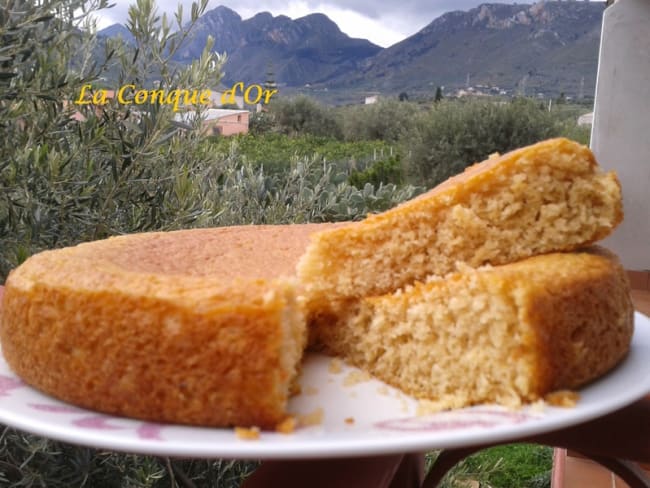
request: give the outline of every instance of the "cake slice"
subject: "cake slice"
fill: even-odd
[[[327,352],[344,358],[354,365],[415,397],[428,400],[430,409],[444,409],[491,402],[512,406],[537,400],[558,389],[573,389],[601,376],[617,364],[627,354],[633,331],[633,311],[626,275],[615,256],[603,249],[593,248],[586,252],[548,254],[497,267],[470,268],[408,287],[396,293],[362,299],[339,309],[339,316],[318,316],[313,326],[317,341]]]
[[[485,264],[500,265],[542,253],[573,250],[606,237],[622,219],[621,192],[615,173],[602,173],[588,147],[562,138],[548,140],[500,156],[496,155],[418,197],[382,214],[373,215],[360,222],[315,234],[298,267],[298,273],[309,300],[318,303],[317,307],[326,307],[334,301],[387,293],[431,275],[444,275],[454,270],[458,261],[474,268]]]

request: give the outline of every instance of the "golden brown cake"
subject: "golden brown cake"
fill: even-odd
[[[316,233],[299,266],[299,276],[311,301],[319,302],[321,307],[334,300],[386,293],[431,275],[443,275],[454,270],[458,262],[474,267],[486,264],[499,265],[542,253],[573,250],[606,237],[622,219],[620,185],[614,173],[602,173],[588,147],[565,139],[552,139],[528,147],[490,158],[422,195],[393,209],[348,226]]]
[[[630,299],[626,274],[614,256],[601,249],[593,248],[587,252],[548,254],[497,267],[467,268],[443,278],[435,278],[391,294],[363,299],[339,310],[339,317],[321,317],[314,325],[318,342],[330,353],[341,356],[358,367],[418,398],[430,401],[428,407],[432,410],[492,402],[512,406],[536,400],[555,390],[576,388],[604,374],[619,362],[628,352],[633,330],[633,307]]]
[[[129,235],[34,255],[9,275],[5,290],[0,331],[3,353],[11,368],[28,383],[63,400],[100,411],[156,421],[203,425],[256,425],[267,429],[284,420],[290,385],[304,351],[306,326],[302,306],[297,302],[294,280],[295,263],[307,244],[307,235],[322,225],[240,227]]]
[[[613,258],[590,254],[545,256],[490,270],[469,270],[486,263],[503,264],[545,252],[571,250],[606,236],[622,218],[619,184],[613,174],[600,173],[587,147],[558,138],[488,160],[415,200],[359,223],[234,227],[124,236],[35,255],[11,273],[7,281],[0,320],[0,339],[5,360],[26,382],[65,401],[104,412],[157,421],[202,425],[272,428],[285,419],[288,394],[306,343],[307,316],[312,318],[318,339],[330,350],[412,394],[452,407],[483,401],[531,400],[549,390],[576,386],[603,373],[625,354],[631,333],[630,308],[626,285]],[[384,296],[429,275],[453,272],[459,262],[462,272]]]

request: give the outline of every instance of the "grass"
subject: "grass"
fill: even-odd
[[[40,487],[47,488],[210,488],[238,488],[244,480],[258,465],[257,461],[205,460],[199,459],[175,460],[166,458],[119,453],[67,444],[24,433],[5,427],[0,433],[0,486],[4,488]]]
[[[0,486],[8,488],[30,487],[67,488],[238,488],[246,478],[260,464],[256,461],[209,460],[197,459],[176,460],[165,458],[118,453],[72,445],[22,433],[6,427],[0,435]],[[550,476],[552,465],[552,448],[529,444],[511,444],[486,449],[463,460],[450,471],[441,484],[441,488],[457,488],[472,480],[479,482],[481,488],[550,488]],[[426,468],[430,469],[438,454],[438,450],[426,455]]]
[[[456,488],[471,480],[478,481],[480,488],[545,488],[550,487],[552,464],[552,448],[530,444],[509,444],[486,449],[468,457],[459,463],[450,471],[441,484],[441,488]]]

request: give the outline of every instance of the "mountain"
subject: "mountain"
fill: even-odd
[[[134,43],[134,36],[124,25],[120,24],[112,24],[98,32],[98,38],[115,38],[120,37],[129,44]]]
[[[335,23],[323,14],[313,14],[293,20],[286,16],[274,16],[266,11],[244,21],[234,10],[220,6],[205,13],[195,25],[189,40],[185,42],[175,57],[176,61],[188,63],[199,57],[209,34],[215,38],[214,51],[227,54],[228,60],[225,66],[224,85],[242,81],[247,84],[264,82],[269,69],[273,72],[275,80],[281,86],[301,86],[307,83],[323,82],[356,68],[358,63],[369,58],[382,49],[366,40],[351,38],[342,32]]]
[[[385,92],[431,91],[442,85],[447,89],[481,85],[501,88],[511,93],[558,95],[562,92],[568,95],[594,94],[600,34],[604,4],[599,2],[541,2],[531,5],[517,4],[484,4],[467,12],[455,11],[443,15],[412,36],[384,50],[365,62],[361,69],[330,81],[330,86],[363,88]]]
[[[384,50],[366,40],[349,38],[324,14],[313,14],[294,20],[264,12],[244,21],[235,11],[223,6],[208,11],[197,22],[190,39],[186,41],[174,59],[187,64],[200,55],[208,35],[215,37],[215,51],[228,53],[223,84],[228,86],[235,82],[263,83],[270,68],[280,87],[300,87],[315,95],[331,92],[434,93],[437,86],[445,86],[445,93],[470,86],[485,91],[548,96],[594,94],[600,34],[604,3],[580,1],[541,1],[534,4],[509,4],[487,3],[471,10],[446,13],[415,34]],[[127,41],[132,38],[124,26],[114,25],[100,32],[104,36],[122,35]]]

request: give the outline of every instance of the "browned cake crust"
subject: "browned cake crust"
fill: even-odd
[[[303,252],[309,233],[323,226],[241,227],[132,235],[37,254],[11,273],[6,284],[0,333],[3,354],[11,367],[28,383],[63,400],[100,411],[156,421],[206,425],[255,425],[270,429],[285,417],[289,386],[303,352],[306,328],[302,306],[298,303],[292,275],[299,255]]]
[[[251,226],[131,235],[38,254],[13,271],[7,280],[0,323],[0,338],[7,363],[28,383],[66,401],[101,411],[156,421],[218,426],[238,425],[271,428],[284,419],[290,387],[305,346],[307,313],[314,319],[318,339],[330,350],[408,392],[450,408],[489,400],[504,403],[532,400],[553,389],[575,387],[602,374],[625,355],[631,335],[631,309],[624,276],[612,258],[592,253],[543,256],[506,266],[478,271],[467,269],[488,263],[503,264],[544,252],[570,250],[606,236],[622,218],[619,184],[613,174],[600,173],[587,147],[558,138],[488,160],[426,194],[395,209],[354,224]],[[437,274],[452,273],[460,262],[461,272],[389,295],[371,298]]]
[[[315,234],[307,251],[301,259],[298,272],[311,301],[321,302],[386,293],[432,275],[443,275],[454,270],[458,261],[473,267],[503,264],[542,253],[573,250],[606,237],[622,219],[620,185],[614,173],[604,173],[598,168],[593,155],[587,147],[565,139],[552,139],[483,161],[417,198],[388,211],[347,226]]]
[[[614,255],[595,247],[588,252],[551,254],[534,257],[512,264],[475,270],[467,268],[460,272],[414,285],[396,293],[351,302],[339,310],[339,316],[319,316],[314,325],[318,341],[328,351],[419,398],[429,400],[431,409],[452,408],[486,402],[495,402],[515,406],[538,399],[555,390],[576,388],[604,374],[619,362],[628,351],[633,331],[633,311],[626,275]]]

